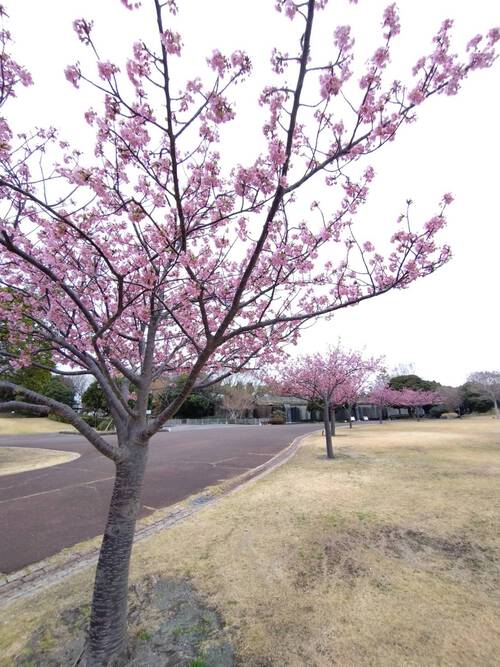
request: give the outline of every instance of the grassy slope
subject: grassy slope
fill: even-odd
[[[333,462],[324,459],[322,439],[311,436],[293,460],[279,470],[177,526],[136,546],[132,574],[135,580],[149,573],[191,578],[196,588],[222,612],[244,665],[304,666],[355,665],[497,665],[500,648],[498,621],[500,610],[500,492],[500,423],[489,418],[364,426],[338,433],[339,458]],[[88,601],[92,579],[89,571],[31,600],[17,603],[0,615],[0,651],[6,658],[20,651],[36,626],[58,623],[55,612]]]

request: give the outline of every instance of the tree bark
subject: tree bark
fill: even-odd
[[[495,414],[497,419],[500,419],[500,412],[498,404],[498,401],[495,397],[494,400]]]
[[[332,437],[336,435],[336,427],[335,412],[335,408],[332,406],[330,409],[331,433]]]
[[[325,436],[326,444],[327,458],[332,459],[334,458],[334,453],[333,448],[331,427],[329,410],[329,406],[327,401],[325,400],[323,409],[323,413]]]
[[[352,428],[352,407],[349,403],[348,408],[349,426],[349,428],[353,429]]]
[[[379,423],[382,424],[383,422],[383,408],[380,404],[379,409]]]
[[[107,523],[97,565],[90,622],[85,655],[85,664],[89,667],[102,667],[117,664],[126,649],[127,639],[128,583],[130,559],[137,515],[139,510],[141,489],[147,458],[147,444],[129,443],[126,447],[128,455],[125,461],[121,461],[116,464],[116,474]]]

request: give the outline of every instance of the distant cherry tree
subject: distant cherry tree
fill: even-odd
[[[442,398],[439,392],[428,390],[416,390],[405,388],[396,392],[394,405],[408,407],[418,420],[420,416],[418,409],[430,405],[430,406],[442,403]]]
[[[383,14],[379,46],[366,62],[357,63],[350,27],[332,25],[333,44],[313,43],[316,15],[326,10],[327,0],[276,0],[297,41],[289,53],[273,50],[269,78],[258,101],[267,114],[263,128],[243,128],[247,136],[264,137],[264,149],[246,162],[231,161],[223,137],[224,127],[236,118],[235,94],[252,71],[251,58],[240,49],[227,55],[216,49],[207,56],[207,69],[191,80],[174,79],[178,59],[183,57],[183,40],[175,28],[176,0],[143,0],[157,37],[135,43],[124,63],[111,62],[93,36],[93,20],[79,19],[73,23],[78,38],[96,61],[93,73],[77,63],[68,65],[65,78],[76,88],[91,86],[102,102],[85,113],[85,122],[94,132],[93,152],[68,143],[53,128],[19,129],[5,116],[0,119],[0,305],[9,322],[10,346],[0,348],[13,376],[0,380],[0,389],[13,391],[15,398],[2,404],[2,410],[49,410],[65,418],[116,466],[116,478],[97,569],[85,660],[88,665],[107,665],[123,653],[126,643],[128,569],[150,438],[177,412],[192,391],[217,382],[242,369],[279,361],[283,344],[297,342],[301,325],[413,282],[434,272],[450,258],[449,247],[437,245],[436,235],[445,224],[444,211],[453,198],[448,194],[418,230],[411,226],[408,207],[396,222],[387,253],[375,248],[371,239],[362,239],[353,221],[367,197],[374,174],[368,157],[394,138],[404,124],[415,121],[417,108],[436,94],[454,95],[471,71],[492,66],[500,29],[471,39],[461,59],[450,49],[451,20],[440,26],[429,53],[419,56],[407,81],[395,81],[390,72],[391,48],[401,29],[396,5],[390,5]],[[103,438],[70,407],[13,382],[17,368],[40,365],[49,352],[61,376],[90,375],[100,385],[116,428],[116,443]],[[12,56],[9,31],[0,30],[0,105],[4,106],[24,86],[32,85],[32,75]],[[150,422],[147,417],[150,388],[159,377],[185,376],[183,387]],[[300,199],[310,211],[304,216],[294,204]],[[140,2],[121,0],[126,9],[135,10]],[[329,192],[321,203],[321,185]]]
[[[376,370],[379,361],[372,359],[365,359],[360,353],[343,349],[338,345],[329,349],[324,353],[319,353],[304,355],[295,359],[286,361],[276,368],[268,378],[269,383],[273,389],[283,394],[305,399],[322,405],[327,458],[334,458],[332,436],[335,436],[335,408],[344,405],[353,399],[359,388],[366,379],[367,374]]]
[[[386,383],[385,379],[380,379],[372,388],[368,394],[366,400],[376,406],[378,410],[379,423],[383,423],[383,413],[385,409],[391,406],[397,405],[398,401],[400,398],[400,392],[397,390],[392,388]]]
[[[467,382],[470,383],[478,389],[485,395],[492,400],[494,405],[496,418],[500,420],[500,412],[499,408],[500,396],[500,371],[478,371],[469,375]]]

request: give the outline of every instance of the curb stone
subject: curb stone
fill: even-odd
[[[52,563],[50,558],[4,576],[0,580],[0,607],[4,607],[19,599],[28,598],[41,590],[59,583],[67,577],[92,566],[97,562],[100,547],[93,547],[86,550],[70,553],[64,563]],[[268,461],[227,482],[220,493],[212,494],[203,491],[189,500],[187,506],[177,505],[165,516],[151,524],[138,527],[135,532],[134,543],[147,538],[178,523],[221,500],[228,495],[258,480],[287,462],[296,452],[302,440],[317,432],[313,431],[296,438],[286,447]]]

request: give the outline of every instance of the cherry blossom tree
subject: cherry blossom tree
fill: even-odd
[[[296,341],[302,324],[409,284],[441,267],[451,255],[447,246],[438,246],[435,236],[445,224],[444,211],[453,198],[448,194],[418,230],[411,225],[409,204],[396,223],[385,255],[355,230],[354,219],[365,200],[375,173],[367,161],[371,154],[393,139],[404,124],[415,120],[417,108],[435,94],[454,95],[470,72],[493,64],[500,29],[472,38],[460,60],[451,50],[449,19],[439,28],[429,53],[419,57],[406,83],[390,77],[390,50],[401,29],[396,6],[390,4],[382,18],[380,46],[365,64],[355,62],[354,40],[348,26],[333,27],[332,45],[314,44],[313,29],[318,13],[328,10],[326,0],[276,0],[297,41],[291,53],[272,52],[270,79],[258,101],[268,115],[263,128],[266,148],[247,163],[225,164],[223,129],[236,118],[234,98],[240,83],[251,74],[252,64],[247,53],[212,51],[207,60],[208,73],[183,82],[175,76],[184,41],[175,29],[176,0],[143,0],[156,30],[156,40],[135,43],[125,64],[111,62],[92,35],[93,21],[80,18],[73,23],[78,38],[95,60],[94,73],[77,63],[67,66],[66,79],[77,88],[91,86],[103,103],[84,114],[95,137],[93,152],[71,145],[52,128],[19,129],[6,115],[0,119],[0,305],[8,317],[12,345],[1,350],[11,369],[42,363],[48,353],[57,365],[49,370],[66,376],[91,375],[102,389],[117,431],[117,444],[102,438],[69,407],[3,378],[0,388],[13,391],[17,399],[3,403],[1,409],[50,410],[68,420],[96,449],[116,464],[116,478],[97,569],[86,653],[88,665],[105,665],[123,652],[126,640],[128,570],[149,440],[178,409],[193,389],[207,386],[243,369],[277,361],[282,345]],[[30,74],[12,55],[9,31],[0,30],[0,104],[3,108],[24,87],[33,84]],[[150,387],[155,378],[176,374],[186,378],[182,389],[149,424],[146,417]],[[313,183],[329,190],[324,205],[307,187]],[[304,218],[294,205],[300,194],[311,210]],[[133,12],[140,2],[122,0],[122,5]]]
[[[267,381],[273,389],[285,395],[289,395],[316,402],[321,402],[323,409],[323,418],[327,457],[333,459],[334,455],[332,438],[335,434],[335,408],[345,404],[351,399],[366,377],[367,373],[372,372],[377,368],[378,361],[373,359],[365,359],[357,352],[343,350],[338,346],[328,348],[325,354],[318,353],[306,355],[283,363],[268,376]]]
[[[382,379],[370,390],[366,400],[378,407],[379,423],[383,423],[383,411],[386,407],[397,405],[400,398],[400,392],[392,388]]]
[[[500,412],[499,408],[500,396],[500,371],[480,371],[472,373],[467,380],[470,384],[471,383],[492,400],[494,404],[496,418],[500,420]]]
[[[419,415],[418,408],[422,408],[427,405],[435,405],[442,402],[442,398],[439,392],[428,390],[416,390],[405,388],[396,392],[394,405],[408,407],[413,412],[417,419],[419,419]]]
[[[344,391],[344,404],[347,408],[349,421],[349,428],[353,427],[352,420],[353,406],[358,402],[362,396],[366,395],[370,380],[380,367],[381,360],[372,359],[364,368],[360,367],[359,371],[351,377],[350,381]]]

